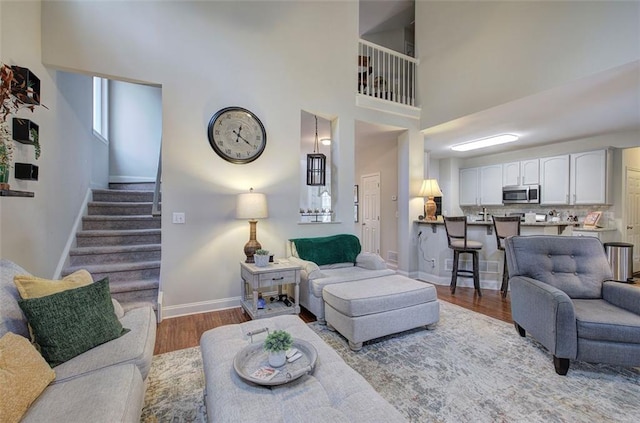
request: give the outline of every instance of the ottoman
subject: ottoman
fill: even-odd
[[[250,321],[244,323],[221,326],[204,332],[200,341],[205,380],[205,402],[208,421],[218,423],[256,422],[261,423],[358,423],[362,422],[379,423],[399,423],[408,421],[389,403],[359,374],[345,363],[343,359],[297,316],[293,315],[280,316]],[[265,327],[274,330],[286,330],[294,337],[311,343],[316,349],[318,354],[315,371],[290,383],[270,387],[250,384],[241,379],[233,368],[233,359],[238,352],[250,343],[248,333]],[[262,335],[254,336],[254,342],[263,342]]]
[[[355,351],[360,350],[364,341],[435,323],[439,321],[439,304],[435,287],[430,284],[414,280],[404,276],[395,274],[388,276],[337,284],[328,285],[323,288],[323,299],[325,303],[325,316],[328,328],[337,331],[348,340],[350,348]]]

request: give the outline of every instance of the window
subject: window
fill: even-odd
[[[108,143],[108,80],[100,77],[93,77],[93,130],[96,135],[104,141]]]

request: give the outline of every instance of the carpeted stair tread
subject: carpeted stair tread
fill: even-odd
[[[97,202],[90,202],[88,205],[88,215],[92,216],[103,215],[113,216],[116,215],[122,216],[141,215],[152,215],[153,202],[148,201],[142,202],[137,202],[99,201]],[[161,210],[161,203],[158,203],[158,209]]]
[[[88,255],[109,254],[125,252],[133,252],[156,251],[161,249],[161,244],[134,244],[132,245],[108,246],[82,247],[73,248],[70,252],[70,255]]]
[[[153,201],[154,192],[146,190],[102,190],[93,190],[92,198],[94,202],[99,201],[109,201],[132,202],[146,202]]]
[[[161,235],[161,229],[157,228],[152,228],[150,229],[140,229],[118,230],[86,230],[78,231],[76,236],[91,237],[114,236],[124,236],[147,235]]]
[[[156,279],[144,279],[142,280],[133,280],[110,283],[110,293],[115,294],[133,291],[152,290],[157,289],[159,285],[159,281]]]
[[[63,276],[65,276],[81,269],[86,269],[90,274],[111,273],[128,271],[155,268],[160,268],[160,261],[147,261],[149,262],[125,263],[115,263],[94,265],[78,266],[71,266],[64,269]]]

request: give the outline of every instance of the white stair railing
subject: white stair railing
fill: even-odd
[[[364,95],[410,106],[416,106],[416,86],[415,82],[417,66],[419,62],[417,59],[370,42],[365,40],[360,40],[358,50],[358,93]]]
[[[158,161],[157,174],[156,178],[153,198],[152,211],[152,216],[160,216],[161,212],[159,204],[160,203],[161,185],[162,165],[161,167],[162,161],[161,155],[162,145],[162,140],[161,140],[159,157]]]

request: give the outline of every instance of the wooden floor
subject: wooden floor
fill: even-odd
[[[239,307],[225,310],[173,318],[163,320],[158,326],[154,354],[160,354],[199,345],[200,336],[206,331],[215,327],[243,322],[249,320],[248,315],[243,313]],[[451,295],[449,287],[436,285],[439,300],[446,301],[491,317],[511,323],[512,321],[509,295],[506,299],[502,298],[499,291],[489,290],[482,290],[482,297],[478,297],[474,292],[473,288],[464,288],[458,287],[455,295]],[[314,315],[303,308],[300,317],[306,322],[316,321]]]

